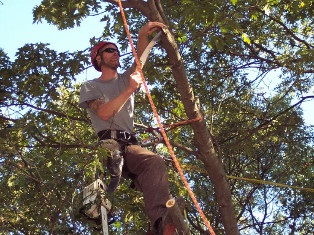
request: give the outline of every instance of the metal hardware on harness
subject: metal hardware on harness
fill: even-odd
[[[89,219],[94,220],[101,218],[102,227],[103,235],[108,235],[108,215],[107,215],[111,209],[112,206],[110,201],[109,200],[105,198],[105,193],[107,189],[107,186],[99,179],[98,179],[92,183],[84,188],[83,191],[83,203],[84,213]]]
[[[143,147],[147,147],[152,146],[155,148],[159,143],[163,143],[163,138],[159,131],[155,129],[151,128],[147,128],[148,131],[146,132],[151,133],[152,136],[148,138],[141,142],[143,143],[139,144]]]
[[[126,140],[130,140],[131,138],[131,134],[130,134],[127,132],[123,132],[124,138]]]
[[[112,140],[113,139],[117,139],[117,131],[115,130],[111,130],[110,135]]]
[[[125,131],[123,131],[111,130],[110,133],[110,138],[113,139],[120,139],[122,138],[124,140],[130,140],[132,135],[129,133]]]

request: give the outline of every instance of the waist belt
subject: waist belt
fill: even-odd
[[[103,130],[97,133],[97,134],[100,140],[111,139],[117,140],[121,140],[132,143],[136,144],[137,142],[136,137],[132,134],[128,132],[119,130]]]

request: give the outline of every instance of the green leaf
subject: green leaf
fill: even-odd
[[[251,41],[249,37],[246,33],[242,33],[242,38],[245,43],[250,44],[251,44]]]
[[[10,188],[11,187],[15,185],[15,181],[16,177],[17,176],[13,175],[8,179],[7,184]]]
[[[230,2],[233,3],[231,4],[235,6],[238,1],[239,0],[230,0]]]

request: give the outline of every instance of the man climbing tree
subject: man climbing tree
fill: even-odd
[[[86,108],[91,118],[93,127],[98,135],[99,139],[104,141],[108,140],[117,141],[119,148],[124,158],[123,175],[132,179],[137,189],[143,192],[146,213],[158,234],[173,234],[174,228],[165,216],[166,212],[165,204],[169,198],[169,188],[166,167],[162,158],[150,151],[139,146],[133,133],[133,122],[134,94],[141,85],[142,81],[141,74],[137,71],[132,73],[133,67],[130,68],[122,74],[118,74],[117,69],[119,66],[120,53],[115,43],[103,41],[94,46],[91,53],[91,61],[95,69],[101,73],[101,77],[85,82],[81,88],[79,105],[83,108]],[[141,55],[148,44],[148,36],[165,25],[157,22],[149,22],[139,31],[138,54]]]
[[[168,133],[176,155],[182,159],[183,169],[203,209],[217,234],[312,234],[313,208],[313,127],[304,121],[301,106],[313,101],[313,24],[314,14],[312,1],[292,1],[283,3],[279,1],[193,1],[153,0],[145,1],[123,0],[132,37],[136,34],[146,21],[158,21],[170,27],[162,34],[161,43],[151,56],[145,72],[160,117],[168,123],[194,119],[203,114],[202,120]],[[81,199],[77,194],[85,185],[84,177],[93,173],[95,158],[95,139],[91,138],[89,120],[77,106],[77,83],[81,73],[89,73],[89,54],[85,50],[88,40],[73,40],[74,35],[62,34],[59,38],[62,45],[67,47],[67,52],[55,52],[54,42],[37,39],[16,50],[16,56],[9,58],[5,50],[1,50],[1,145],[1,158],[0,229],[2,233],[39,234],[91,234],[90,226],[76,218],[75,202]],[[115,34],[120,50],[126,45],[125,34],[118,7],[118,0],[89,1],[67,0],[39,1],[34,9],[34,23],[46,22],[63,30],[73,28],[80,29],[93,40],[102,35],[111,36]],[[128,187],[121,186],[114,196],[122,224],[118,220],[112,230],[118,234],[137,234],[132,231],[145,231],[146,221],[142,212],[141,202],[137,200],[132,201],[122,195]],[[137,96],[134,122],[139,118],[144,125],[151,123],[151,110],[144,97]],[[187,207],[187,216],[192,234],[206,234],[204,225],[194,207]],[[180,181],[175,182],[177,172],[168,171],[168,175],[172,193],[186,196]],[[98,29],[99,34],[85,29],[83,24],[90,22]],[[129,67],[129,58],[123,57],[123,72]],[[15,14],[7,14],[7,21],[13,23]],[[18,5],[11,9],[15,12],[23,6]],[[133,191],[132,198],[143,196]],[[12,2],[2,5],[3,10]],[[78,41],[83,42],[82,46],[75,45]],[[68,45],[65,41],[65,37],[70,38]]]

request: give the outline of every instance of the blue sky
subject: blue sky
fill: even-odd
[[[0,16],[1,30],[0,45],[13,61],[15,54],[19,48],[23,46],[27,43],[50,43],[50,48],[59,52],[68,51],[72,52],[78,50],[83,50],[90,46],[89,39],[94,36],[99,37],[102,32],[101,23],[99,23],[99,17],[91,17],[87,18],[82,22],[81,26],[73,29],[63,30],[62,31],[58,30],[56,26],[49,24],[45,21],[33,24],[33,18],[32,11],[35,6],[40,4],[42,0],[0,0]],[[100,76],[94,69],[89,69],[87,72],[89,77]]]
[[[26,43],[38,43],[36,42],[50,43],[52,49],[59,51],[73,51],[83,49],[89,46],[89,39],[94,36],[100,36],[102,30],[98,17],[90,17],[84,20],[80,27],[72,29],[60,31],[54,26],[45,22],[33,24],[33,20],[32,11],[35,6],[40,4],[42,0],[0,0],[0,14],[1,30],[0,45],[7,52],[10,57],[14,55],[18,48],[22,46]]]
[[[94,36],[99,37],[102,32],[102,26],[99,21],[99,17],[89,17],[83,21],[80,27],[72,29],[60,31],[54,26],[48,24],[44,21],[38,24],[33,24],[33,20],[32,11],[35,6],[40,4],[42,0],[0,0],[0,18],[1,30],[0,45],[12,60],[13,60],[18,49],[27,43],[37,43],[41,42],[50,44],[50,48],[59,52],[66,51],[70,51],[70,52],[83,49],[89,47],[89,39]],[[312,100],[303,104],[302,107],[304,110],[304,118],[308,124],[314,125],[314,100]],[[89,79],[100,75],[93,69],[89,69],[82,77],[82,79]],[[313,87],[308,95],[314,96],[314,89]]]

